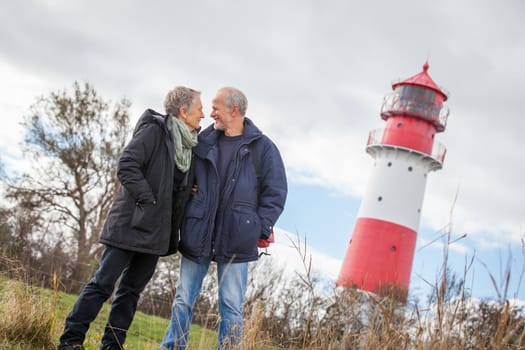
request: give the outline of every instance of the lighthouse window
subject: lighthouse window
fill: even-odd
[[[378,201],[382,201],[382,197],[380,195],[378,198]]]
[[[433,103],[435,99],[436,92],[430,89],[417,86],[406,85],[398,88],[401,99],[412,100],[418,102],[422,102]]]
[[[404,125],[402,123],[398,123],[397,126],[397,128],[400,128]]]
[[[437,118],[439,115],[440,107],[435,102],[437,93],[433,90],[417,86],[405,85],[397,88],[395,92],[397,96],[397,102],[393,107],[398,110],[404,112],[408,112],[418,116]]]
[[[410,172],[414,169],[410,166],[408,168],[409,173]]]
[[[392,245],[390,248],[391,251],[394,252],[395,252],[397,248],[396,247],[395,245]]]
[[[390,162],[388,162],[387,165],[389,167],[393,164]]]

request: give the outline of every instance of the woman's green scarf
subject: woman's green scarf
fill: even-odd
[[[197,130],[190,131],[187,125],[177,117],[171,116],[173,128],[173,134],[175,153],[175,161],[178,168],[183,173],[187,172],[189,168],[191,163],[192,153],[192,148],[197,145]]]

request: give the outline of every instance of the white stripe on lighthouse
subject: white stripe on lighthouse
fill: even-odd
[[[379,219],[407,227],[417,232],[419,224],[426,183],[426,177],[432,161],[416,153],[393,147],[374,146],[370,152],[375,159],[371,177],[357,216]]]

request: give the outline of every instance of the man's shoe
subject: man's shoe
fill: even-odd
[[[85,349],[82,344],[64,345],[61,344],[57,346],[57,350],[85,350]]]

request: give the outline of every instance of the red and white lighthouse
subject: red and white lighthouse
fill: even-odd
[[[346,252],[337,282],[337,286],[352,287],[380,294],[394,295],[401,300],[406,300],[408,291],[427,176],[430,171],[441,169],[447,149],[433,139],[435,134],[445,130],[449,109],[444,103],[447,99],[447,94],[428,75],[429,65],[425,63],[421,72],[403,81],[392,83],[393,93],[385,97],[380,114],[382,119],[386,121],[386,129],[374,130],[370,133],[366,150],[375,160],[370,180],[359,210],[353,233]]]

